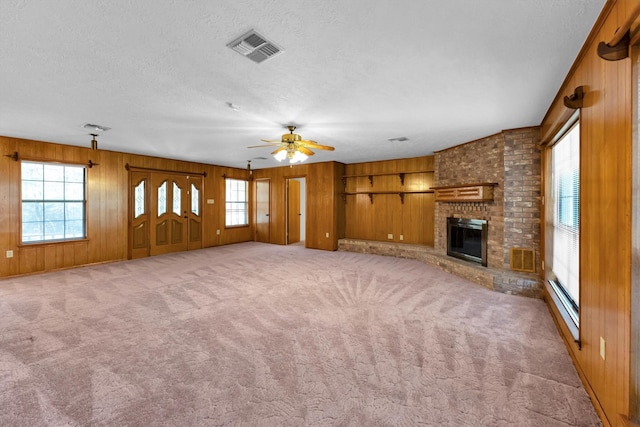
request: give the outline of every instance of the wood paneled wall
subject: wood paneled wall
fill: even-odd
[[[400,235],[403,243],[420,244],[434,246],[434,198],[432,193],[415,194],[405,194],[403,203],[398,194],[373,194],[373,204],[368,194],[354,194],[345,196],[345,237],[357,239],[400,242]],[[424,156],[415,158],[351,164],[345,166],[346,185],[340,184],[343,192],[355,193],[378,192],[424,191],[433,186],[434,156]],[[405,174],[403,186],[397,173],[412,171],[429,171],[425,173]],[[373,174],[373,185],[367,176],[357,176]],[[387,173],[396,173],[388,175],[375,175]],[[393,236],[390,240],[389,235]]]
[[[553,304],[549,305],[585,385],[604,420],[612,425],[622,425],[620,415],[629,416],[630,399],[638,399],[637,395],[630,395],[630,364],[639,362],[630,358],[631,224],[631,146],[631,103],[632,83],[630,59],[612,62],[600,59],[596,54],[597,44],[601,41],[609,41],[617,29],[630,15],[639,0],[618,0],[607,3],[596,26],[543,121],[541,134],[544,138],[558,128],[567,113],[562,101],[563,97],[572,94],[577,86],[585,86],[584,107],[581,111],[581,266],[580,327],[581,349],[573,340]],[[600,338],[606,341],[606,359],[600,357]],[[545,174],[548,165],[544,163]]]
[[[337,250],[338,239],[344,237],[344,226],[343,203],[339,194],[341,190],[340,178],[344,173],[344,165],[336,162],[327,162],[323,163],[311,163],[257,170],[253,172],[254,179],[268,178],[270,183],[270,242],[276,244],[286,244],[286,179],[304,177],[306,181],[306,236],[305,247],[328,250]]]
[[[207,174],[203,184],[203,246],[207,247],[251,240],[253,236],[251,226],[225,229],[224,220],[225,185],[223,175],[243,179],[249,176],[245,170],[101,150],[94,151],[87,148],[6,137],[0,137],[0,277],[54,270],[88,264],[127,259],[128,248],[128,173],[124,164],[139,167]],[[87,164],[90,160],[98,165],[87,169],[87,239],[79,241],[29,245],[21,245],[20,232],[20,163],[6,156],[15,152],[23,159],[66,163],[80,163]],[[6,250],[13,250],[14,258],[5,258]],[[207,204],[206,199],[213,199],[215,204]],[[220,235],[215,233],[219,229]]]

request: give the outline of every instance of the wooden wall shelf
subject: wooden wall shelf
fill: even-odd
[[[384,172],[363,174],[345,175],[341,176],[343,184],[346,186],[348,178],[367,177],[372,187],[373,185],[375,176],[381,176],[398,175],[401,185],[404,185],[404,181],[405,175],[409,174],[430,173],[435,172],[432,170],[415,170],[417,171],[397,172]]]
[[[476,183],[470,184],[432,187],[430,188],[435,191],[435,202],[482,202],[493,201],[494,199],[493,188],[499,184],[497,183]]]
[[[372,204],[373,204],[373,195],[388,194],[395,194],[399,196],[402,204],[404,203],[404,198],[405,194],[430,194],[435,192],[432,190],[412,190],[408,191],[376,191],[354,192],[347,192],[341,193],[346,202],[346,196],[353,195],[364,194],[368,195]]]

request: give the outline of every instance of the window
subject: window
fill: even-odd
[[[580,129],[577,113],[557,136],[551,150],[550,170],[551,174],[550,187],[550,209],[548,213],[551,218],[547,225],[550,229],[550,240],[551,250],[548,257],[549,269],[548,278],[555,295],[556,305],[569,316],[569,320],[574,324],[576,331],[579,326],[580,278],[579,274],[580,260],[579,256],[580,240]]]
[[[226,215],[225,226],[235,226],[248,225],[248,181],[244,180],[226,179],[226,201],[225,201]]]
[[[22,203],[22,243],[29,243],[81,239],[86,237],[85,221],[86,201],[86,168],[82,166],[21,161]]]
[[[197,187],[192,183],[191,186],[191,211],[194,215],[199,216],[199,204],[200,206],[199,197],[199,191]]]
[[[165,181],[157,188],[157,216],[160,217],[167,212],[167,181]]]

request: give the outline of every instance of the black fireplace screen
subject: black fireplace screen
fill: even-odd
[[[447,255],[456,257],[483,265],[487,267],[487,235],[488,228],[486,220],[451,218],[447,218]]]

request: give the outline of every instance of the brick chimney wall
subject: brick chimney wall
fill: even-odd
[[[488,267],[499,270],[509,270],[509,248],[514,247],[533,249],[536,254],[536,270],[540,272],[540,190],[541,176],[540,151],[536,148],[539,138],[539,127],[533,127],[504,131],[500,133],[435,153],[435,167],[434,176],[435,186],[458,185],[491,182],[498,183],[494,188],[494,201],[477,203],[436,203],[434,249],[438,252],[446,254],[446,217],[452,217],[470,219],[483,219],[488,221]]]
[[[534,250],[536,257],[536,272],[541,271],[541,259],[540,248],[541,234],[541,152],[537,146],[539,139],[539,127],[510,130],[503,132],[504,136],[504,268],[509,269],[509,248],[516,247]]]

